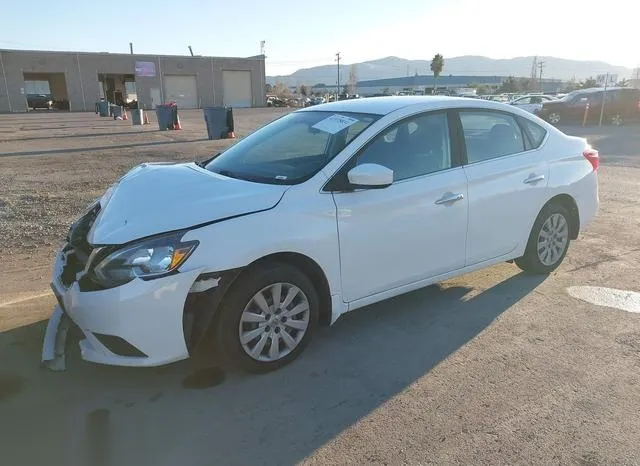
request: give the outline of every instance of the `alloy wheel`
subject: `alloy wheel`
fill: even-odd
[[[243,349],[247,355],[256,360],[264,362],[271,362],[279,360],[293,351],[302,340],[309,326],[310,316],[310,306],[308,298],[301,289],[289,283],[276,283],[267,286],[257,292],[245,307],[240,318],[239,327],[239,338]]]
[[[544,223],[538,235],[537,246],[538,257],[541,263],[547,266],[552,266],[561,259],[569,241],[569,233],[568,224],[564,216],[559,213],[555,213],[548,218]]]
[[[561,118],[559,113],[555,112],[552,113],[548,115],[550,116],[548,118],[550,123],[555,125],[559,123]]]
[[[621,115],[617,114],[611,118],[611,123],[616,126],[621,126],[623,123],[623,119]]]

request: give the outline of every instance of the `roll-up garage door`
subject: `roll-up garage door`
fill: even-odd
[[[164,76],[164,82],[166,91],[165,102],[175,101],[177,104],[179,109],[189,109],[198,108],[197,84],[195,76]]]
[[[251,71],[223,71],[223,97],[224,105],[234,107],[252,107],[251,75]]]

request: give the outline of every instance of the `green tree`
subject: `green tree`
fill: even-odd
[[[434,90],[433,93],[435,94],[437,89],[437,85],[438,79],[444,67],[444,57],[440,54],[436,54],[431,61],[430,68],[433,73],[435,80]]]
[[[308,97],[311,93],[311,87],[306,85],[301,85],[300,88],[300,94],[301,94],[306,97],[307,95]]]
[[[273,93],[275,94],[279,97],[285,97],[290,96],[291,92],[288,86],[281,82],[276,82],[275,86],[273,88]]]
[[[273,92],[273,85],[267,83],[265,86],[265,93],[268,94],[272,94]]]
[[[512,93],[519,92],[519,86],[518,82],[513,76],[509,76],[502,84],[497,90],[498,93]]]
[[[575,78],[573,78],[568,81],[567,82],[563,89],[563,92],[567,93],[576,90],[580,88],[580,84],[576,82]]]
[[[597,83],[595,79],[592,77],[590,77],[582,83],[580,84],[580,88],[585,89],[597,87]]]

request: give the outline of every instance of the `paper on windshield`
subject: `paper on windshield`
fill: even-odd
[[[357,119],[338,114],[334,114],[320,121],[311,127],[315,129],[331,134],[335,134],[350,126],[354,124],[359,121]]]

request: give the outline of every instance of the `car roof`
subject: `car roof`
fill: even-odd
[[[445,96],[389,96],[385,97],[373,97],[339,101],[319,105],[298,110],[298,112],[311,111],[346,112],[386,115],[399,109],[414,106],[440,108],[445,107],[450,103],[452,107],[469,106],[481,108],[499,108],[504,109],[504,104],[481,99]]]

